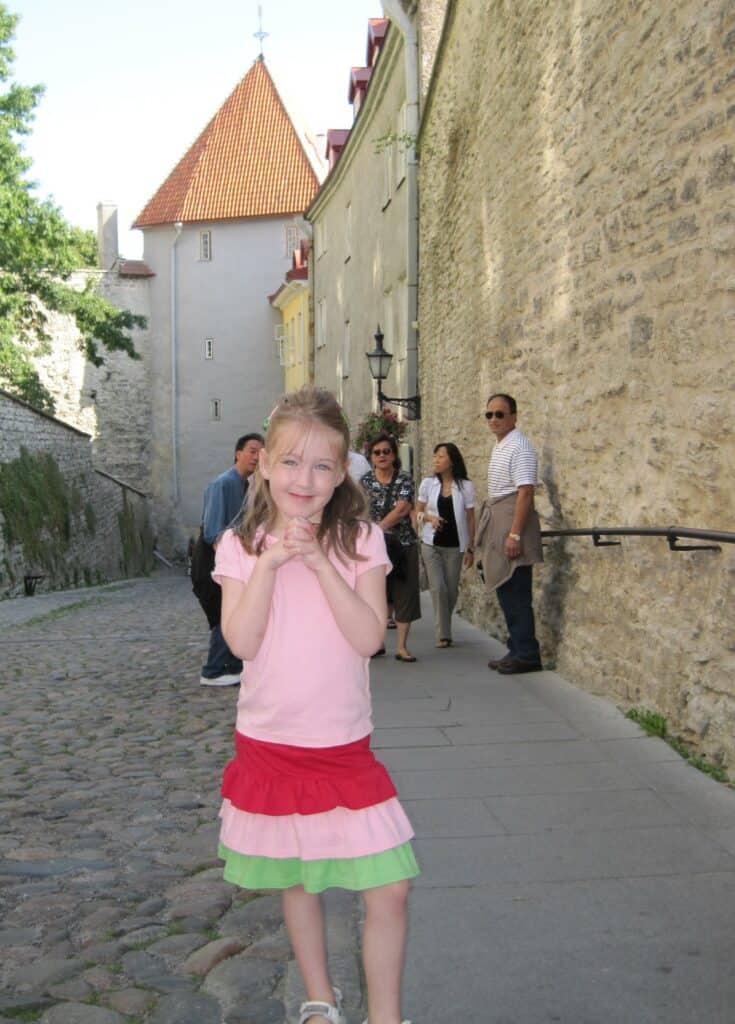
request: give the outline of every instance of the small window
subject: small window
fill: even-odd
[[[210,230],[204,230],[199,232],[199,257],[200,261],[211,261],[212,257],[212,239]]]
[[[299,311],[297,317],[297,343],[296,362],[301,365],[303,365],[305,361],[304,327],[302,311]]]
[[[207,360],[211,360],[214,358],[213,349],[214,344],[213,339],[209,338],[204,340],[204,358]]]
[[[351,330],[350,321],[346,321],[344,327],[343,346],[341,362],[341,376],[344,380],[350,376],[351,335]]]
[[[301,234],[298,225],[287,225],[285,231],[285,255],[288,259],[292,258],[294,251],[298,249],[301,241]]]
[[[319,299],[317,306],[317,348],[321,348],[326,345],[327,317],[326,299]]]
[[[293,367],[295,364],[295,332],[296,324],[293,318],[288,322],[288,338],[287,361],[287,367]]]
[[[212,421],[221,421],[222,407],[221,399],[212,399],[210,402],[210,416]]]
[[[347,202],[345,210],[345,262],[349,261],[351,257],[352,239],[352,214],[351,203]]]
[[[384,163],[383,172],[383,209],[388,206],[391,201],[393,185],[394,144],[392,141],[383,149],[383,159]]]
[[[396,186],[400,185],[405,178],[407,171],[408,151],[409,147],[407,139],[407,120],[406,105],[404,102],[397,116],[397,148],[395,164],[396,179]]]
[[[286,365],[285,342],[285,325],[282,323],[275,326],[275,338],[277,349],[279,364],[282,368]]]
[[[315,243],[315,253],[318,260],[327,250],[327,237],[326,224],[324,220],[321,220],[314,225]]]

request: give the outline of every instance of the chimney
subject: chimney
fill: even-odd
[[[110,270],[118,259],[118,228],[117,205],[107,202],[100,202],[97,206],[97,233],[98,263],[101,270]]]

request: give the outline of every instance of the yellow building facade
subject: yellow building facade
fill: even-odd
[[[310,291],[308,276],[308,247],[304,242],[294,254],[294,266],[286,276],[286,281],[270,299],[272,307],[280,313],[281,319],[276,328],[275,337],[279,361],[283,374],[283,388],[285,392],[295,390],[307,384],[313,383],[314,377],[313,340]]]

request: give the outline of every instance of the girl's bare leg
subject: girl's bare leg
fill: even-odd
[[[301,885],[283,891],[282,898],[284,918],[291,943],[304,983],[308,1000],[334,1004],[334,992],[329,976],[324,915],[320,895],[305,892]],[[328,1024],[325,1018],[320,1015],[311,1018],[310,1024]]]
[[[369,1024],[400,1024],[400,993],[404,962],[407,921],[407,899],[409,887],[408,880],[364,891],[365,919],[363,938],[363,960],[367,986]]]

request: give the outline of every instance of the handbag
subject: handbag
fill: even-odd
[[[403,580],[406,578],[406,545],[402,544],[397,531],[389,530],[384,533],[387,553],[392,565],[392,573],[395,578]],[[393,480],[389,493],[389,499],[390,507],[386,509],[386,513],[395,506],[396,480]],[[410,533],[414,534],[412,528]]]
[[[405,579],[405,547],[400,541],[398,535],[392,531],[386,531],[384,535],[387,553],[392,565],[392,572],[398,579]]]

